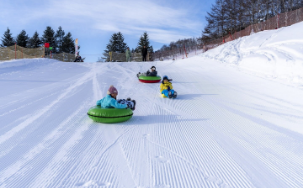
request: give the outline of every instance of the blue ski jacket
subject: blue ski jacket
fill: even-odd
[[[116,99],[112,98],[110,95],[108,95],[102,99],[97,101],[97,106],[101,106],[103,108],[119,108],[121,109],[129,107],[125,104],[122,104],[118,103]]]

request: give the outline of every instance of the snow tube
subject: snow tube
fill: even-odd
[[[164,98],[168,98],[163,94],[160,95]]]
[[[131,109],[127,108],[128,109],[109,108],[103,108],[100,106],[97,106],[90,108],[87,113],[88,116],[93,120],[97,122],[104,123],[114,123],[123,122],[128,120],[132,117],[133,113]]]
[[[139,77],[139,81],[145,83],[156,83],[161,81],[161,77],[159,76],[146,76],[142,75],[140,76]]]

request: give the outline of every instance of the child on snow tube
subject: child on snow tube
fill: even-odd
[[[164,75],[166,76],[163,76],[162,82],[160,86],[160,91],[163,97],[166,98],[166,97],[169,98],[176,98],[177,96],[177,92],[173,90],[173,87],[171,82],[169,82],[168,76]]]
[[[116,100],[118,93],[117,89],[113,86],[111,85],[108,90],[107,92],[107,96],[102,99],[97,101],[97,106],[101,106],[103,108],[117,108],[121,109],[130,108],[131,110],[135,110],[136,101],[129,98],[125,99],[122,99]]]
[[[137,75],[138,79],[140,76],[140,75],[149,76],[157,76],[157,73],[156,68],[157,67],[153,66],[149,69],[151,70],[149,70],[145,73],[140,73],[140,71]]]

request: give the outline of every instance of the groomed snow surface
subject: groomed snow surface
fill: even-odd
[[[270,39],[290,28],[264,32],[264,36],[259,33],[242,39],[232,42],[199,56],[177,61],[126,63],[67,63],[44,59],[10,61],[0,63],[0,187],[98,187],[153,188],[252,187],[280,188],[278,187],[303,187],[303,89],[299,82],[301,73],[297,73],[297,81],[292,79],[288,65],[302,66],[301,54],[291,44],[302,47],[302,41],[294,40],[284,45],[269,45]],[[110,84],[116,86],[119,91],[118,99],[130,97],[138,102],[132,118],[127,122],[116,124],[104,124],[93,122],[86,114],[88,109],[104,96]],[[146,70],[155,64],[160,75],[167,75],[173,79],[173,85],[178,94],[178,98],[174,100],[161,98],[159,92],[159,84],[145,84],[138,81],[136,74]],[[278,72],[267,71],[261,67],[279,64],[287,67],[283,78]],[[257,39],[263,43],[258,50],[254,49],[258,44]],[[260,70],[252,66],[254,57]]]

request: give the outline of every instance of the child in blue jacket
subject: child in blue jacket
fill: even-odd
[[[122,99],[116,100],[118,93],[117,89],[113,86],[111,85],[107,92],[107,96],[102,99],[97,101],[97,106],[101,106],[103,108],[121,108],[119,109],[130,108],[131,110],[135,110],[135,106],[136,102],[135,100],[130,100],[130,98],[126,99],[128,100]]]

